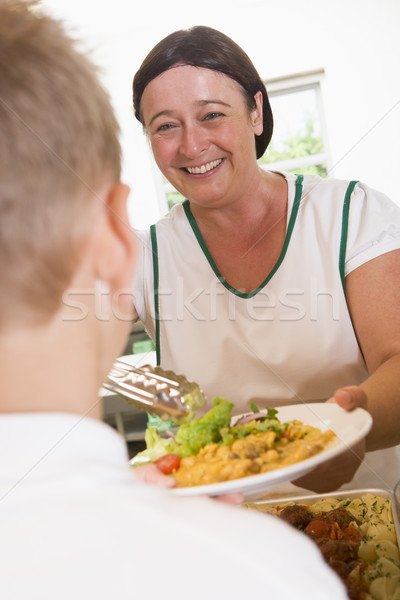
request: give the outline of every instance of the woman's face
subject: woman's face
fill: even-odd
[[[184,65],[174,67],[158,76],[147,85],[142,95],[141,106],[145,126],[156,162],[164,175],[177,190],[195,204],[212,207],[223,206],[242,196],[258,169],[257,165],[254,135],[262,133],[262,96],[260,91],[255,96],[256,108],[249,113],[242,88],[237,82],[221,73],[207,69]]]

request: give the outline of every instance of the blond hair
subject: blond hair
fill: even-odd
[[[117,182],[120,176],[120,161],[119,128],[108,96],[99,81],[96,69],[87,58],[75,49],[75,43],[64,31],[60,23],[41,12],[36,2],[0,0],[0,264],[0,329],[14,319],[22,305],[30,322],[46,321],[60,306],[62,294],[73,276],[90,224],[90,217],[94,202],[101,202],[95,192],[108,181]]]

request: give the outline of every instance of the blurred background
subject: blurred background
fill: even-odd
[[[236,0],[203,1],[199,3],[177,0],[159,1],[116,0],[99,3],[93,0],[43,0],[42,5],[53,15],[63,20],[70,34],[77,38],[101,69],[101,77],[111,96],[122,130],[121,140],[124,154],[123,180],[131,186],[129,213],[132,225],[144,229],[166,212],[180,197],[163,179],[151,156],[149,147],[140,125],[134,117],[131,101],[132,78],[147,53],[162,38],[177,29],[206,24],[222,31],[234,39],[248,54],[267,85],[275,118],[275,130],[270,147],[260,161],[264,166],[297,172],[317,172],[324,176],[361,180],[385,193],[400,205],[400,195],[397,182],[400,154],[400,77],[398,67],[400,52],[400,0]]]

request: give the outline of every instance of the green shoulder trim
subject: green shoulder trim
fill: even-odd
[[[347,188],[344,200],[342,214],[342,226],[340,246],[339,255],[339,270],[343,288],[345,293],[345,260],[347,243],[349,215],[350,201],[352,193],[358,181],[354,180],[349,183]]]
[[[150,231],[152,248],[153,262],[154,295],[155,317],[155,335],[156,355],[157,365],[160,365],[160,334],[159,311],[159,273],[158,250],[157,238],[156,233],[156,229],[155,225],[150,225]]]
[[[207,247],[190,209],[190,204],[187,199],[182,203],[186,216],[198,242],[202,250],[219,281],[232,293],[241,298],[250,298],[256,295],[270,280],[281,264],[286,254],[297,216],[302,194],[303,175],[297,175],[296,182],[296,188],[295,197],[290,217],[283,247],[280,255],[277,261],[271,271],[263,282],[254,290],[248,294],[239,291],[229,285],[220,273]]]

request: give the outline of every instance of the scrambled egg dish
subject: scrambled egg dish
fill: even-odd
[[[322,451],[336,439],[335,434],[330,430],[323,432],[316,428],[295,420],[288,423],[286,428],[282,433],[271,430],[263,432],[257,431],[234,441],[229,445],[221,445],[217,443],[208,443],[195,455],[185,457],[180,460],[180,466],[171,474],[176,478],[179,487],[201,485],[226,481],[266,472],[296,463],[314,455]],[[253,424],[251,422],[246,424],[247,428]]]

